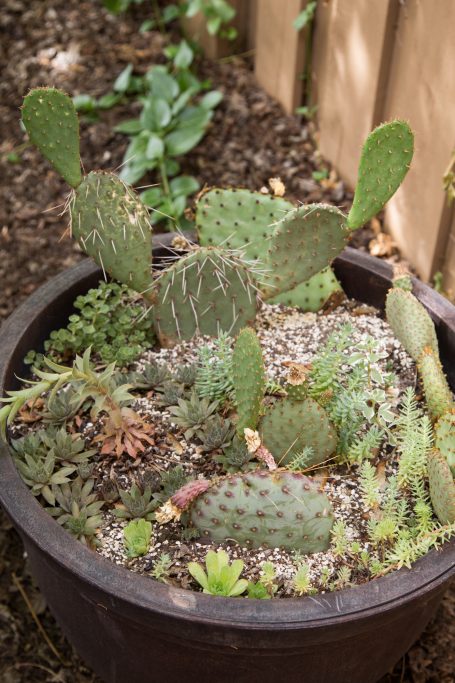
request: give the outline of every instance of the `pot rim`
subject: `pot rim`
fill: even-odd
[[[385,612],[431,591],[448,580],[455,573],[455,539],[432,551],[416,562],[411,570],[403,568],[359,586],[316,596],[268,600],[234,599],[212,596],[166,585],[117,565],[86,547],[55,522],[28,490],[18,474],[6,445],[0,444],[0,502],[22,536],[46,553],[59,565],[102,592],[110,605],[120,602],[134,604],[143,609],[180,619],[250,629],[298,628],[310,629],[368,617],[373,612]],[[3,396],[7,370],[21,339],[27,336],[38,314],[46,307],[85,278],[93,278],[101,270],[87,258],[72,268],[61,273],[40,287],[9,317],[0,330],[0,385]],[[455,307],[428,286],[416,280],[415,293],[428,308],[436,322],[443,320],[455,334]],[[337,259],[338,264],[357,264],[389,283],[391,278],[391,265],[348,247]],[[154,239],[154,247],[171,243],[168,234],[161,242]],[[14,358],[17,365],[21,358]]]

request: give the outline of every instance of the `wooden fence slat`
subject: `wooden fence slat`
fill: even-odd
[[[332,162],[346,182],[353,187],[356,183],[358,162],[363,141],[377,122],[377,101],[382,99],[389,64],[387,58],[390,49],[391,29],[396,17],[398,0],[384,0],[373,2],[369,0],[320,0],[317,8],[314,43],[313,64],[313,88],[316,99],[319,130],[319,144],[321,153]]]
[[[305,51],[305,30],[299,32],[293,27],[293,22],[308,3],[308,0],[257,0],[256,32],[255,75],[260,85],[271,95],[279,101],[287,113],[294,113],[296,107],[301,104],[303,83],[302,78],[304,69]]]
[[[447,249],[450,262],[446,272],[452,272],[455,266],[455,255],[453,248],[455,229],[449,239],[452,211],[448,210],[442,184],[442,177],[455,144],[455,56],[454,49],[455,3],[451,0],[407,0],[401,9],[395,44],[392,67],[384,113],[384,119],[399,117],[408,119],[415,133],[415,151],[413,163],[405,182],[386,209],[386,222],[400,248],[424,279],[429,279],[435,270],[440,269]]]

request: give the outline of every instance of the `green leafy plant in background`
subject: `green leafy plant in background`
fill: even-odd
[[[201,141],[213,116],[213,110],[223,98],[219,91],[213,90],[201,95],[202,91],[208,89],[208,84],[201,81],[189,70],[195,54],[189,44],[183,40],[180,44],[168,46],[164,51],[170,62],[165,65],[156,65],[150,68],[143,78],[139,97],[143,110],[138,118],[125,121],[116,126],[116,131],[130,135],[131,139],[124,157],[124,165],[119,176],[126,182],[136,184],[148,171],[157,170],[159,184],[144,191],[141,196],[144,203],[153,209],[151,217],[152,224],[162,221],[184,227],[188,224],[183,217],[188,197],[198,191],[200,185],[194,177],[180,174],[180,166],[177,159],[185,155]],[[131,71],[125,80],[125,92],[131,89],[128,80],[133,78]]]
[[[303,94],[302,100],[306,103],[296,109],[296,113],[306,117],[308,119],[312,119],[317,110],[317,105],[311,105],[312,75],[312,58],[313,28],[315,15],[317,8],[317,0],[311,0],[299,14],[293,22],[294,29],[299,32],[307,28],[307,36],[305,42],[305,69],[301,77],[304,83]]]
[[[145,555],[149,550],[152,531],[152,526],[150,522],[144,519],[136,519],[138,520],[133,520],[123,529],[124,540],[124,544],[129,558],[134,558]]]
[[[213,551],[211,550],[207,552],[205,561],[206,567],[206,572],[201,565],[195,562],[188,563],[188,570],[191,575],[202,587],[204,593],[208,593],[212,595],[231,597],[238,596],[245,592],[248,586],[248,581],[244,579],[239,578],[244,566],[243,560],[234,560],[230,565],[228,553],[223,550]]]
[[[89,347],[99,356],[101,361],[107,364],[115,361],[118,367],[126,367],[154,343],[153,322],[149,316],[143,316],[144,308],[136,293],[131,290],[125,285],[121,285],[114,282],[101,282],[97,288],[89,290],[87,294],[77,297],[73,305],[78,312],[70,315],[68,326],[52,332],[49,339],[44,342],[45,353],[53,359],[65,360],[83,352]],[[32,350],[25,359],[26,364],[42,364],[42,357]]]
[[[192,17],[201,12],[206,20],[206,24],[207,32],[211,35],[218,35],[229,40],[234,40],[237,36],[237,30],[232,26],[227,26],[236,15],[236,11],[232,5],[225,0],[190,0],[184,4],[184,14],[188,17]]]

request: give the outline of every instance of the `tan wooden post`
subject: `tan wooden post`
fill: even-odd
[[[293,27],[293,22],[308,3],[308,0],[257,0],[256,16],[255,65],[255,75],[259,83],[266,91],[280,102],[287,113],[293,113],[296,107],[301,104],[303,83],[302,79],[305,63],[305,30],[299,32]]]

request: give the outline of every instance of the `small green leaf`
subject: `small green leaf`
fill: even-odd
[[[125,68],[119,75],[116,79],[113,85],[113,91],[123,93],[128,89],[133,68],[133,66],[130,62]]]
[[[223,94],[219,91],[213,90],[204,95],[201,100],[200,104],[204,109],[209,110],[213,109],[220,103],[223,98]]]
[[[200,141],[204,135],[204,129],[196,128],[185,128],[187,129],[176,130],[165,137],[165,143],[168,154],[172,156],[179,156],[185,154],[196,146]]]
[[[193,60],[194,55],[193,51],[189,45],[185,40],[182,40],[179,45],[176,54],[174,58],[174,66],[178,69],[186,69],[189,67]]]
[[[146,157],[151,160],[158,159],[162,157],[164,152],[164,144],[162,139],[158,135],[152,134],[149,139],[146,149]]]
[[[138,119],[131,119],[123,122],[114,127],[114,131],[127,134],[134,134],[138,133],[143,130],[142,122]]]
[[[170,181],[170,188],[173,196],[181,196],[185,197],[190,195],[198,191],[200,187],[199,182],[192,176],[181,175],[175,178]]]
[[[153,98],[154,99],[147,100],[142,111],[140,119],[144,128],[151,131],[159,130],[165,128],[171,120],[171,111],[168,103],[165,99]]]
[[[220,17],[216,16],[209,19],[208,18],[207,25],[207,30],[210,35],[216,35],[220,29],[222,21]]]

